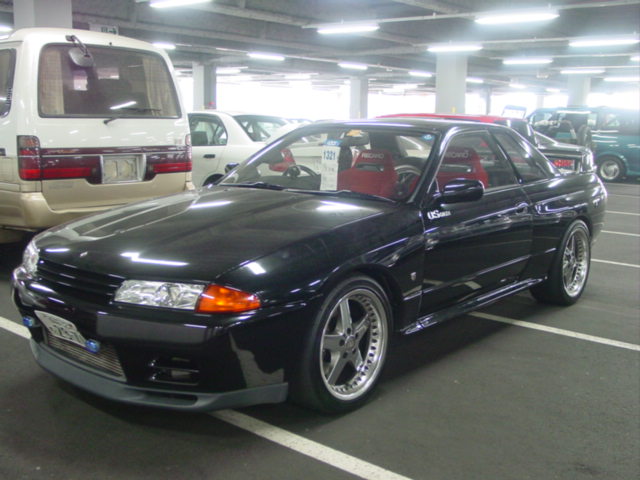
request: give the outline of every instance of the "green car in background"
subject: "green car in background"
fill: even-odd
[[[535,110],[528,118],[534,129],[546,135],[561,141],[587,146],[594,152],[598,175],[605,181],[610,182],[617,181],[625,177],[640,177],[640,112],[636,110],[629,110],[607,107],[590,108],[586,107],[569,107],[567,108],[543,108]]]

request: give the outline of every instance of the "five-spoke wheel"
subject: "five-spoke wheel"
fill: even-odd
[[[351,410],[365,402],[379,378],[386,356],[390,332],[391,312],[386,293],[379,284],[369,277],[355,276],[340,283],[327,296],[316,317],[303,352],[297,377],[291,386],[294,399],[306,405],[323,411],[336,412]]]

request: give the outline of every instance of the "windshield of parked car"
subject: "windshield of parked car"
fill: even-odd
[[[245,115],[235,115],[234,117],[253,141],[264,141],[270,137],[281,127],[289,122],[284,118],[275,116],[253,115],[243,114]]]
[[[15,50],[11,49],[7,49],[3,50],[0,50],[0,117],[5,115],[10,111],[12,96],[12,87],[15,63]]]
[[[339,193],[350,192],[393,200],[406,199],[415,189],[422,171],[430,159],[432,148],[437,138],[437,133],[417,133],[406,130],[376,127],[346,126],[331,126],[324,128],[305,128],[294,131],[255,155],[222,179],[221,184],[247,187],[303,190],[309,193]]]
[[[70,59],[69,50],[75,48],[73,44],[52,44],[44,47],[41,52],[38,79],[38,94],[39,110],[42,116],[65,117],[138,117],[163,117],[178,118],[181,113],[175,88],[167,66],[159,54],[148,51],[88,45],[87,48],[94,60],[91,66],[79,66]]]

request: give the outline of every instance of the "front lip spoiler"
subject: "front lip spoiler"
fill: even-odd
[[[233,391],[218,393],[211,393],[191,392],[135,387],[85,369],[76,363],[67,360],[59,356],[51,349],[31,339],[30,346],[37,363],[43,368],[52,374],[72,384],[77,387],[108,399],[136,405],[165,408],[177,410],[199,412],[228,408],[234,408],[266,403],[279,403],[286,400],[288,392],[288,383],[281,383]]]

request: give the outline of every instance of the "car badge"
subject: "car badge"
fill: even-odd
[[[99,341],[91,339],[87,339],[85,343],[85,348],[90,352],[95,354],[99,353],[100,349],[101,346]]]
[[[445,211],[435,210],[427,213],[428,219],[433,220],[441,218],[450,216],[452,214],[451,211]]]

